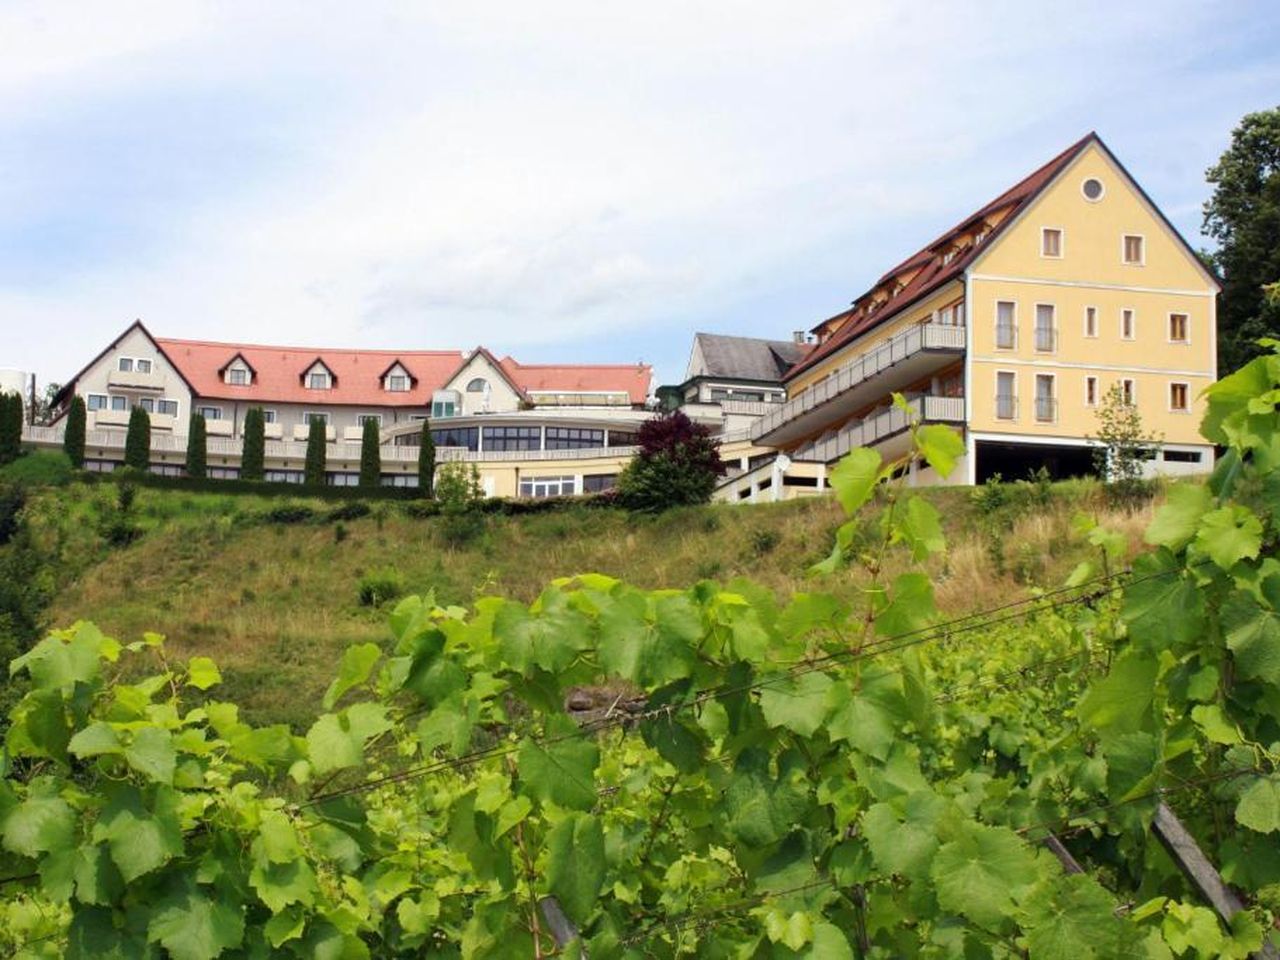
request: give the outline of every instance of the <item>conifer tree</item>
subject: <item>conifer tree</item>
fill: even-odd
[[[10,463],[17,459],[20,453],[23,412],[22,395],[15,393],[0,393],[0,465]]]
[[[197,412],[191,415],[189,427],[186,466],[186,472],[189,477],[198,478],[204,478],[207,474],[207,442],[206,423],[203,415]]]
[[[419,489],[422,496],[431,498],[434,494],[434,488],[436,461],[436,455],[435,444],[430,429],[429,421],[425,418],[422,422],[422,430],[419,450],[418,467],[418,473]]]
[[[67,416],[67,422],[64,434],[64,450],[74,467],[82,469],[85,458],[86,420],[86,408],[84,399],[77,395],[72,398]]]
[[[264,478],[265,419],[262,409],[254,407],[246,412],[243,430],[243,446],[240,479],[259,481]]]
[[[317,417],[310,422],[306,453],[304,479],[305,484],[311,486],[321,486],[325,485],[327,449],[326,423]]]
[[[127,432],[125,450],[125,466],[144,471],[148,469],[150,461],[150,419],[148,413],[140,406],[134,406],[131,412]]]
[[[380,432],[377,422],[370,417],[363,423],[359,487],[365,490],[377,489],[380,485],[381,467],[380,444]]]

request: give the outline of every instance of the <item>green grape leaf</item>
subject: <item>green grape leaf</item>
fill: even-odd
[[[101,721],[96,721],[75,734],[67,745],[67,751],[76,756],[83,758],[108,754],[120,754],[122,750],[118,734],[111,724]]]
[[[1254,780],[1241,794],[1238,800],[1235,814],[1237,822],[1250,829],[1260,833],[1268,833],[1280,831],[1280,781],[1273,777],[1261,777]]]
[[[862,827],[875,862],[884,871],[917,880],[925,877],[938,847],[937,824],[946,806],[944,801],[928,790],[919,790],[907,795],[903,802],[904,812],[901,817],[895,810],[895,804],[883,802],[872,805],[862,817]]]
[[[517,754],[517,765],[523,790],[542,803],[551,802],[570,809],[588,810],[595,805],[597,798],[594,776],[599,760],[599,749],[593,740],[566,717],[553,717],[547,725],[547,735],[543,743],[528,738],[522,742]]]
[[[606,863],[603,830],[599,818],[585,813],[574,813],[555,826],[548,836],[547,882],[551,894],[555,896],[567,915],[580,925],[584,925],[596,908],[597,898],[605,881]]]
[[[370,643],[349,646],[345,651],[340,662],[338,673],[327,689],[323,699],[323,708],[328,711],[349,690],[367,681],[381,655],[381,651],[377,644]]]
[[[1213,503],[1212,493],[1205,484],[1192,482],[1177,482],[1168,487],[1165,504],[1157,510],[1145,533],[1145,541],[1149,544],[1166,547],[1174,551],[1180,550],[1196,536],[1202,516],[1209,511]]]
[[[122,879],[111,858],[108,844],[84,844],[76,852],[76,858],[73,870],[77,897],[82,903],[109,906],[119,897],[123,884]]]
[[[278,949],[286,942],[301,937],[305,927],[306,915],[302,909],[295,907],[291,907],[282,912],[274,914],[266,923],[263,928],[263,933],[267,940],[274,948]]]
[[[1280,619],[1274,611],[1264,608],[1249,593],[1236,589],[1222,604],[1220,616],[1227,643],[1233,654],[1239,676],[1246,679],[1259,679],[1271,684],[1280,683]]]
[[[10,673],[15,674],[25,668],[37,689],[44,690],[66,689],[77,683],[88,683],[98,678],[100,671],[100,658],[110,647],[110,643],[92,623],[79,622],[69,631],[47,637],[22,656],[15,659],[10,665]]]
[[[454,695],[434,708],[419,724],[416,733],[422,753],[426,755],[443,746],[455,756],[463,754],[470,744],[473,731],[479,719],[480,707],[478,702],[472,699],[463,700],[460,695]]]
[[[142,728],[134,736],[132,741],[125,749],[124,756],[130,767],[155,782],[172,785],[176,759],[176,754],[171,733],[167,730],[155,726]]]
[[[935,620],[937,613],[932,582],[924,573],[903,573],[894,578],[886,603],[882,604],[876,612],[875,628],[878,635],[891,638],[904,637],[922,630]]]
[[[602,598],[600,618],[601,639],[598,651],[601,666],[608,673],[647,688],[658,686],[689,676],[694,666],[694,652],[702,630],[701,617],[687,597],[662,598],[656,603],[652,620],[648,619],[645,598],[639,594],[625,594],[617,597],[610,596]]]
[[[813,926],[812,935],[812,945],[806,956],[811,960],[854,960],[854,953],[846,936],[836,925],[829,923],[818,923]]]
[[[916,445],[921,454],[940,477],[945,479],[953,472],[956,463],[965,453],[965,443],[955,429],[942,424],[930,424],[918,428],[916,432]]]
[[[301,856],[296,829],[288,816],[280,810],[267,810],[262,812],[259,824],[259,835],[253,846],[255,857],[262,861],[273,863],[287,863]]]
[[[306,738],[311,765],[318,775],[360,764],[364,761],[363,746],[368,739],[392,728],[384,705],[372,703],[357,703],[336,714],[324,714],[309,728]]]
[[[107,841],[114,861],[127,884],[156,869],[183,852],[183,843],[179,820],[176,810],[177,800],[173,791],[165,787],[157,788],[155,795],[154,812],[146,809],[140,792],[132,786],[123,786],[112,791],[111,798],[93,828],[94,842]]]
[[[1234,724],[1232,724],[1220,706],[1216,703],[1199,705],[1192,708],[1191,715],[1193,720],[1211,742],[1227,745],[1239,743],[1241,739],[1240,735]]]
[[[852,516],[869,500],[879,479],[882,460],[880,453],[868,448],[857,448],[841,459],[829,473],[828,479],[846,515]]]
[[[831,679],[821,672],[810,672],[795,676],[785,675],[781,679],[768,681],[760,687],[760,706],[766,722],[770,728],[784,727],[804,737],[811,737],[821,726],[827,714],[827,701],[832,685]]]
[[[57,793],[56,783],[52,781],[34,783],[29,796],[22,802],[9,810],[2,823],[4,848],[23,856],[36,857],[42,853],[72,850],[76,819],[75,811]]]
[[[1132,639],[1151,649],[1161,649],[1194,641],[1203,633],[1205,620],[1202,594],[1186,576],[1179,562],[1166,548],[1139,556],[1133,564],[1133,580],[1125,587],[1122,613]]]
[[[175,960],[211,960],[225,951],[239,946],[244,936],[244,919],[242,910],[216,898],[209,897],[198,887],[191,885],[165,899],[152,915],[147,930],[149,942],[159,942]]]
[[[1136,650],[1129,650],[1115,660],[1108,675],[1092,684],[1077,707],[1078,716],[1086,724],[1102,732],[1118,734],[1138,731],[1149,717],[1158,669],[1156,660]]]
[[[278,913],[294,903],[310,906],[314,903],[318,888],[314,873],[307,860],[299,858],[285,863],[256,863],[250,872],[249,883],[262,901],[274,913]]]
[[[1194,541],[1197,548],[1208,556],[1221,568],[1229,571],[1239,560],[1257,557],[1261,544],[1262,528],[1261,521],[1244,507],[1225,506],[1207,513],[1201,518],[1198,532]]]
[[[1113,897],[1087,874],[1051,877],[1037,885],[1023,902],[1020,924],[1026,932],[1032,960],[1090,960],[1095,957],[1111,955],[1107,948],[1124,932],[1117,929],[1123,924],[1114,916],[1115,904]]]
[[[534,666],[552,673],[559,673],[567,669],[581,652],[591,646],[590,622],[580,613],[575,610],[547,603],[542,611],[535,615],[519,603],[508,602],[499,609],[493,623],[494,636],[499,641],[503,659],[510,668],[528,676]],[[544,601],[557,596],[555,592],[549,591],[542,596]]]
[[[955,839],[939,848],[931,870],[939,905],[949,911],[968,917],[986,928],[997,928],[1011,915],[1015,893],[1026,887],[1035,876],[1033,855],[1015,832],[1007,828],[990,826],[967,821],[959,825]]]
[[[897,534],[910,549],[915,560],[923,561],[933,554],[944,550],[947,544],[942,529],[940,513],[933,504],[919,496],[912,496],[905,500],[894,513],[894,522]]]
[[[207,690],[223,681],[215,662],[211,658],[203,656],[197,656],[190,659],[188,666],[187,684],[202,690]]]
[[[828,724],[829,735],[833,741],[845,740],[860,751],[881,761],[886,759],[898,734],[899,726],[889,711],[882,703],[861,691],[854,693],[847,685],[838,684],[831,689],[832,714]]]
[[[785,772],[776,780],[770,776],[768,768],[769,756],[757,748],[751,748],[740,753],[723,798],[728,830],[736,839],[747,846],[760,847],[773,843],[790,833],[809,806],[810,797],[807,783],[792,781]]]

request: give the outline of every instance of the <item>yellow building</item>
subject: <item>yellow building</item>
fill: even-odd
[[[1198,434],[1202,391],[1216,377],[1215,279],[1101,140],[1091,133],[884,275],[848,309],[813,327],[816,347],[784,377],[788,400],[755,424],[753,441],[780,452],[779,459],[733,477],[718,493],[721,500],[780,499],[825,489],[825,467],[856,446],[873,446],[890,458],[905,450],[907,417],[890,403],[893,392],[904,394],[919,420],[954,424],[965,440],[967,453],[950,482],[979,483],[995,473],[1014,480],[1043,465],[1055,476],[1083,473],[1090,469],[1098,406],[1114,384],[1137,406],[1145,427],[1163,440],[1148,469],[1169,474],[1210,470],[1214,451]],[[925,471],[919,482],[937,481]]]

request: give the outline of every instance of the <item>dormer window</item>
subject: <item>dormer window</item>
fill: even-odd
[[[324,371],[313,371],[308,374],[307,383],[308,389],[321,390],[327,390],[330,386],[330,378],[328,373]]]
[[[247,385],[249,381],[248,371],[241,367],[234,367],[228,370],[227,379],[227,383],[231,385],[242,386]]]
[[[409,380],[407,376],[403,374],[391,374],[386,379],[386,390],[392,392],[407,392],[409,389]]]

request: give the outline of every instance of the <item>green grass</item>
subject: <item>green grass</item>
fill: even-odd
[[[70,482],[74,474],[71,462],[65,454],[59,451],[27,450],[15,461],[0,468],[0,483],[11,482],[31,486],[59,486]]]
[[[388,577],[407,593],[433,593],[440,603],[466,604],[487,593],[532,601],[552,578],[597,571],[649,588],[686,586],[700,579],[748,578],[783,596],[819,589],[854,597],[861,587],[856,576],[838,575],[815,581],[806,569],[829,552],[833,530],[843,519],[833,499],[816,499],[777,504],[683,508],[655,516],[632,516],[617,510],[576,508],[541,514],[484,517],[460,527],[449,517],[411,518],[400,504],[378,503],[366,518],[325,520],[333,505],[299,498],[319,519],[287,524],[267,521],[280,499],[139,489],[128,519],[140,534],[125,548],[111,548],[101,531],[118,512],[116,486],[74,483],[35,494],[26,514],[41,548],[60,560],[63,585],[48,614],[53,626],[88,618],[124,642],[152,629],[168,636],[171,656],[210,655],[221,665],[225,682],[221,695],[239,702],[254,722],[289,722],[300,728],[309,721],[345,647],[355,642],[388,642],[386,618],[393,601],[379,604],[361,584]],[[1010,484],[1003,502],[983,506],[968,488],[937,488],[926,491],[944,515],[950,549],[931,567],[943,611],[958,614],[1002,603],[1038,586],[1057,585],[1091,549],[1072,525],[1082,511],[1126,533],[1136,551],[1151,507],[1129,514],[1108,511],[1094,483],[1072,482],[1054,485]],[[866,543],[874,542],[875,507],[867,518]]]

